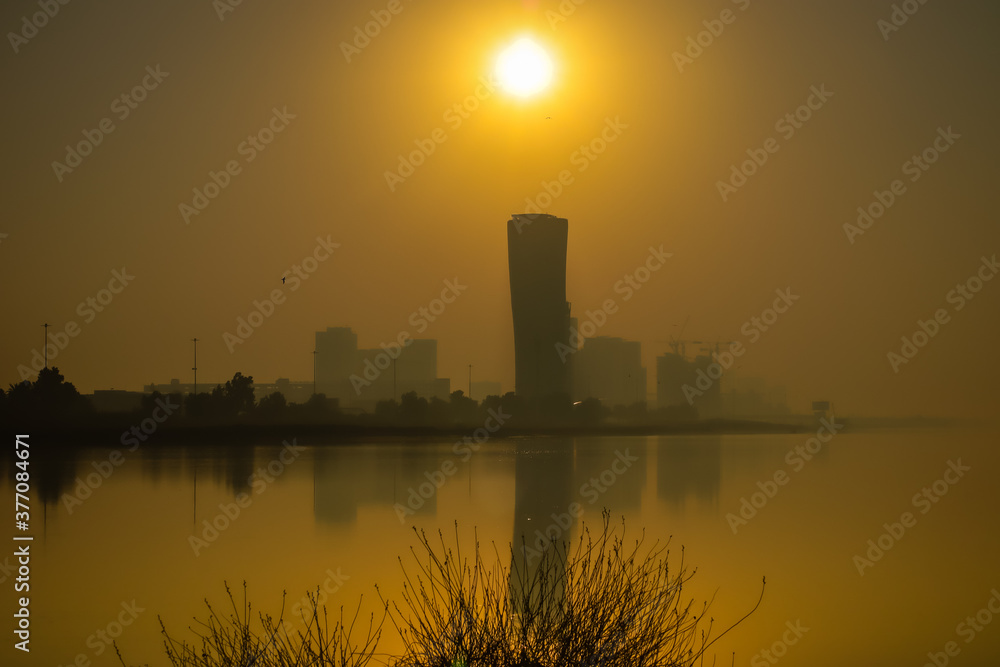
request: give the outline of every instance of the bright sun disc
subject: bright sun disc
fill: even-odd
[[[547,53],[537,44],[528,38],[521,38],[500,55],[497,65],[497,76],[502,87],[510,93],[522,97],[531,96],[547,88],[552,79],[553,65]]]

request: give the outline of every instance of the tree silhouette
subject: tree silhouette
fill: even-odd
[[[450,394],[450,400],[451,422],[459,424],[472,424],[477,421],[478,405],[476,401],[465,396],[463,391],[457,390]]]
[[[282,415],[286,411],[287,403],[285,396],[280,392],[273,392],[273,393],[261,399],[256,410],[262,415],[268,417],[276,417]]]
[[[398,422],[399,418],[399,404],[394,400],[381,400],[376,403],[375,410],[375,416],[377,421],[382,424],[393,424]]]
[[[232,380],[228,381],[223,389],[223,395],[230,408],[236,414],[244,414],[252,412],[254,408],[255,402],[253,387],[253,376],[244,376],[238,371],[234,376]]]
[[[34,383],[26,381],[10,386],[0,403],[0,407],[7,417],[34,420],[43,420],[47,422],[56,422],[88,415],[92,410],[89,401],[81,395],[72,383],[66,382],[64,377],[56,367],[42,369]]]
[[[451,423],[451,408],[449,403],[436,396],[430,399],[428,403],[428,419],[431,424],[436,425],[447,425]]]
[[[303,407],[310,413],[320,415],[333,412],[336,412],[331,409],[328,397],[324,393],[312,394]]]
[[[595,398],[587,398],[574,408],[581,422],[587,425],[595,425],[600,423],[603,419],[606,410],[602,405],[600,400]]]
[[[415,391],[402,394],[399,409],[399,416],[400,422],[406,425],[423,425],[427,423],[429,418],[429,405],[426,398],[419,397]]]

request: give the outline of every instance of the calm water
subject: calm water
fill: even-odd
[[[74,462],[33,467],[33,482],[49,500],[43,514],[37,494],[33,497],[32,634],[30,660],[12,649],[11,616],[7,614],[3,664],[69,665],[81,655],[97,666],[118,663],[96,632],[118,633],[120,620],[128,621],[117,640],[129,664],[165,665],[157,615],[179,636],[188,637],[191,617],[204,617],[203,598],[223,602],[223,581],[248,582],[255,607],[276,612],[284,589],[293,602],[325,580],[335,590],[327,605],[374,608],[376,582],[384,592],[400,591],[400,557],[417,544],[410,526],[453,534],[456,519],[466,536],[476,528],[483,545],[494,541],[504,550],[516,532],[544,530],[576,502],[583,508],[583,521],[599,523],[602,506],[625,518],[630,533],[672,540],[672,556],[685,546],[687,563],[699,569],[687,591],[699,602],[716,594],[711,613],[718,629],[741,617],[757,601],[763,574],[769,583],[760,610],[713,647],[719,664],[764,665],[922,665],[952,641],[959,652],[949,663],[968,667],[1000,664],[1000,616],[986,606],[1000,586],[1000,492],[998,434],[961,431],[840,433],[809,460],[795,458],[807,435],[510,439],[488,442],[477,452],[453,450],[453,441],[373,442],[337,447],[308,444],[302,452],[283,452],[280,439],[240,448],[142,446],[71,512],[63,499],[111,450],[80,451]],[[913,519],[894,528],[900,538],[881,537],[884,553],[868,565],[855,559],[908,511]],[[409,515],[400,523],[401,508],[429,477],[444,484]],[[743,497],[762,505],[744,525],[735,523]],[[380,650],[390,653],[399,648],[395,632],[388,626]],[[234,520],[223,518],[239,496],[246,504]],[[225,530],[206,534],[204,521],[215,521]],[[5,481],[3,498],[13,498],[13,488]],[[1000,592],[991,605],[1000,612]],[[576,521],[567,536],[580,534]]]

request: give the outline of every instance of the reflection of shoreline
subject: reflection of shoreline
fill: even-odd
[[[359,441],[370,442],[382,439],[395,442],[400,438],[419,440],[468,435],[469,426],[439,427],[367,426],[331,424],[259,423],[234,423],[215,425],[161,426],[157,432],[157,440],[142,444],[144,448],[180,446],[202,442],[215,444],[233,442],[252,444],[273,437],[321,437],[327,440],[321,444],[348,444]],[[678,434],[772,434],[803,433],[816,428],[809,423],[797,424],[726,420],[714,420],[662,424],[549,427],[540,426],[523,428],[503,425],[493,438],[533,436],[549,437],[673,435]],[[37,427],[30,429],[31,434],[49,439],[47,446],[57,449],[71,449],[80,445],[89,445],[117,446],[123,430],[120,426]]]

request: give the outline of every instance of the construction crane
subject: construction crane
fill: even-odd
[[[690,315],[688,315],[676,335],[671,335],[667,341],[669,346],[675,355],[681,356],[685,356],[685,343],[700,344],[700,341],[687,341],[680,339],[684,332],[690,319]]]
[[[690,315],[688,315],[676,334],[672,334],[666,341],[673,354],[686,358],[686,344],[707,346],[702,348],[705,352],[718,354],[722,345],[731,345],[738,341],[718,341],[686,340],[682,338],[685,330],[690,319]],[[663,342],[662,339],[654,342]]]

